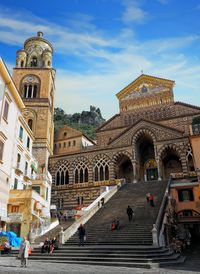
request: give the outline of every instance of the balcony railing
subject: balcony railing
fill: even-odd
[[[32,174],[31,176],[31,180],[41,180],[48,181],[50,184],[52,180],[50,173],[48,172],[46,173]]]
[[[53,185],[54,189],[64,189],[79,188],[96,187],[107,186],[111,186],[119,184],[120,182],[124,182],[124,179],[115,179],[113,180],[98,181],[90,182],[80,183],[76,183],[64,185]]]
[[[23,173],[22,164],[19,162],[17,162],[16,165],[15,170],[20,173]]]
[[[24,174],[25,179],[29,179],[27,180],[31,179],[31,175],[29,170],[27,169],[25,169]]]

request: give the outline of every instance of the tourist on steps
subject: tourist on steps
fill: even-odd
[[[50,253],[50,247],[51,243],[49,239],[48,238],[47,236],[46,239],[47,240],[45,240],[43,245],[41,249],[41,253],[45,253],[46,252]]]
[[[146,196],[147,203],[149,203],[149,199],[151,194],[149,193],[147,193]]]
[[[57,237],[54,237],[51,242],[50,247],[50,254],[52,254],[55,249],[58,249],[58,242],[56,238]]]
[[[84,246],[84,242],[86,234],[85,229],[81,223],[78,229],[79,242],[79,246],[82,246],[80,245]]]
[[[153,208],[155,206],[154,202],[154,198],[153,194],[150,194],[149,201],[150,204]]]
[[[111,224],[111,231],[116,230],[116,221],[114,219]]]
[[[127,213],[129,221],[131,221],[133,218],[133,213],[134,213],[132,208],[128,205],[127,209]]]

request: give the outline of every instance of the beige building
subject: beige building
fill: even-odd
[[[193,154],[190,142],[190,128],[193,118],[200,115],[200,107],[174,101],[173,89],[175,82],[170,80],[142,74],[126,87],[116,94],[119,101],[119,113],[115,115],[96,130],[97,144],[77,152],[68,152],[56,155],[50,157],[50,171],[53,178],[52,199],[53,203],[62,204],[63,209],[75,206],[77,197],[82,196],[84,200],[89,202],[96,197],[97,193],[100,193],[100,186],[105,185],[115,184],[117,179],[124,178],[129,183],[159,180],[162,185],[162,180],[168,180],[170,174],[178,175],[184,177],[189,176],[194,170]],[[67,179],[65,185],[61,185],[59,175],[62,171]]]
[[[190,140],[193,152],[194,157],[194,161],[195,169],[198,175],[199,181],[200,183],[200,115],[196,120],[194,119],[192,124],[190,128]]]
[[[88,147],[94,146],[96,144],[81,132],[69,126],[65,125],[64,127],[60,128],[56,134],[55,133],[54,146],[54,155],[58,155],[72,152],[76,152]]]

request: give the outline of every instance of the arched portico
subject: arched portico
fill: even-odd
[[[160,157],[162,164],[162,168],[161,166],[163,177],[163,179],[167,179],[169,178],[171,173],[179,173],[183,172],[182,165],[181,156],[179,150],[174,146],[167,146],[162,152],[160,156]]]
[[[154,136],[150,131],[143,129],[145,130],[140,130],[135,136],[133,140],[133,143],[135,154],[134,156],[135,158],[137,168],[137,180],[140,181],[147,181],[156,180],[158,179],[158,175],[157,164],[155,157],[155,141],[156,141]]]
[[[131,183],[132,183],[134,178],[133,169],[133,165],[131,160],[131,156],[127,154],[123,153],[119,153],[115,155],[113,159],[114,165],[114,169],[115,177],[116,179],[120,179],[125,178],[126,182]]]

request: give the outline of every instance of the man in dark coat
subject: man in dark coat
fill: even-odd
[[[127,209],[127,213],[129,221],[131,221],[133,217],[133,209],[128,205]]]
[[[46,252],[50,253],[50,248],[51,242],[48,238],[47,236],[46,238],[43,245],[41,249],[41,253],[45,253]]]
[[[85,229],[81,223],[78,229],[79,241],[79,246],[82,246],[80,245],[84,246],[85,231]]]

